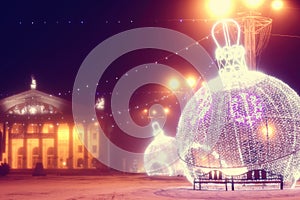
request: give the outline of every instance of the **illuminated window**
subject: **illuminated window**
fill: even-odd
[[[53,147],[49,147],[47,151],[47,168],[54,168],[54,149]]]
[[[92,136],[93,140],[95,140],[97,139],[97,133],[93,133],[93,138]]]
[[[39,149],[40,148],[36,147],[34,149],[33,147],[32,154],[32,167],[34,168],[35,167],[37,162],[38,162],[39,154]]]
[[[27,128],[27,133],[38,133],[39,132],[39,128],[38,124],[29,124]]]
[[[93,167],[97,168],[99,165],[99,161],[95,158],[93,158],[91,162],[92,166]]]
[[[22,147],[21,146],[18,150],[18,155],[17,164],[17,168],[20,168],[18,169],[23,168],[23,160],[24,148]]]
[[[93,153],[97,153],[97,145],[93,145],[92,147],[92,151]]]
[[[83,146],[82,145],[78,145],[78,153],[82,153],[83,151]]]
[[[18,123],[14,123],[12,126],[11,131],[11,133],[16,134],[20,134],[24,133],[24,131],[23,124]]]
[[[77,167],[83,167],[84,163],[84,160],[82,158],[78,158],[80,159],[77,159]]]
[[[42,129],[42,133],[54,133],[54,125],[50,123],[48,124],[44,124]]]
[[[54,155],[54,148],[53,147],[49,147],[47,151],[47,155]]]

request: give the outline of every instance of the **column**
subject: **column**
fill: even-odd
[[[3,159],[3,150],[4,152],[3,147],[3,143],[4,145],[3,140],[5,133],[4,134],[1,130],[0,135],[0,161],[4,160]]]
[[[3,161],[3,159],[5,163],[6,162],[4,158],[3,157],[3,153],[7,152],[6,151],[6,138],[7,138],[6,134],[7,134],[5,130],[5,123],[3,123],[3,127],[1,128],[3,128],[0,133],[1,133],[1,137],[0,152],[0,161]]]
[[[27,139],[28,140],[27,136],[28,124],[29,123],[25,123],[23,126],[23,153],[22,168],[25,169],[27,168],[27,162],[28,164],[27,159],[28,143]],[[27,128],[24,128],[25,127]]]
[[[43,162],[43,142],[42,131],[42,127],[44,126],[40,125],[42,126],[38,126],[39,128],[38,127],[38,132],[39,148],[39,155],[38,162],[44,163]]]
[[[58,128],[57,124],[52,123],[54,124],[54,139],[53,137],[54,141],[54,149],[53,147],[54,151],[54,161],[53,166],[54,168],[58,168]]]
[[[11,168],[13,162],[12,161],[12,147],[13,149],[12,145],[11,130],[10,130],[8,122],[4,124],[4,130],[5,134],[8,134],[8,163]]]
[[[27,140],[28,140],[26,136],[24,136],[23,141],[23,157],[22,166],[23,164],[22,168],[25,169],[27,168],[27,143],[28,145]]]
[[[85,124],[83,124],[84,130],[83,140],[84,146],[84,168],[88,168],[88,148],[87,150],[88,144],[88,126]]]
[[[74,165],[73,162],[74,164],[73,159],[73,130],[74,124],[72,123],[68,123],[69,131],[69,156],[67,164],[68,164],[68,168],[71,169],[75,166],[72,165]]]

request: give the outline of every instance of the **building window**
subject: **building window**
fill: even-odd
[[[24,152],[24,148],[22,147],[21,146],[18,150],[18,155],[23,156]]]
[[[23,124],[15,123],[14,123],[11,129],[11,133],[16,134],[23,134],[24,132]]]
[[[97,145],[93,145],[92,148],[92,153],[97,153]]]
[[[82,158],[78,158],[80,159],[77,159],[77,167],[78,167],[82,168],[84,163],[84,160]]]
[[[38,162],[39,156],[39,149],[40,148],[36,147],[34,149],[33,147],[32,154],[32,167],[34,168],[35,167],[37,162]]]
[[[42,133],[54,133],[54,125],[50,123],[46,123],[48,124],[44,124],[42,129]]]
[[[91,162],[92,166],[92,167],[96,168],[100,168],[101,167],[101,163],[95,158],[93,158]]]
[[[47,151],[47,168],[54,168],[54,162],[55,164],[54,159],[54,149],[53,147],[49,147]]]
[[[38,124],[29,124],[27,128],[27,133],[38,133],[39,129],[39,128]]]
[[[78,145],[78,153],[82,153],[83,151],[83,146],[82,145]]]
[[[92,135],[92,139],[95,140],[97,139],[97,133],[93,133]]]
[[[18,170],[19,169],[23,168],[23,162],[24,148],[22,147],[21,146],[18,150],[18,154],[17,165]]]

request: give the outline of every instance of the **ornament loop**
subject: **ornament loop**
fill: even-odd
[[[212,35],[213,39],[216,44],[217,48],[215,52],[215,57],[217,61],[219,69],[219,74],[222,80],[225,87],[231,87],[237,84],[235,79],[242,77],[245,71],[247,71],[247,66],[245,60],[245,51],[244,47],[240,43],[240,36],[241,30],[239,24],[235,20],[231,19],[225,19],[219,21],[215,23],[212,29]],[[216,30],[220,25],[223,32],[223,36],[224,44],[222,47],[221,43],[221,38],[217,40],[217,33],[220,32]],[[232,33],[236,33],[235,39]],[[235,27],[234,31],[230,30]]]

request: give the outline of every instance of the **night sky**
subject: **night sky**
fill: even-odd
[[[48,1],[20,1],[16,3],[1,3],[1,42],[0,93],[4,96],[27,90],[31,81],[30,76],[34,75],[38,83],[38,89],[54,94],[63,93],[72,90],[74,80],[77,72],[83,60],[94,47],[109,37],[120,32],[134,28],[149,26],[163,27],[177,30],[197,40],[201,39],[210,33],[211,23],[199,19],[209,19],[210,17],[207,12],[203,1],[196,0],[182,1],[155,0],[149,1]],[[299,25],[300,11],[296,1],[287,1],[287,6],[282,12],[276,13],[268,8],[263,9],[263,14],[273,18],[273,29],[269,44],[259,59],[258,64],[259,70],[283,80],[300,94],[300,85],[298,80],[300,61],[299,51],[300,43],[300,30]],[[202,45],[210,52],[216,47],[209,41],[203,41]],[[179,19],[187,19],[180,24]],[[190,19],[198,19],[199,21],[194,22]]]
[[[163,0],[99,1],[74,1],[20,1],[16,3],[2,3],[0,20],[1,32],[0,98],[28,90],[33,74],[38,84],[37,89],[70,100],[77,71],[85,58],[93,48],[106,39],[120,32],[139,27],[163,27],[179,31],[198,41],[213,56],[215,46],[211,38],[205,39],[209,35],[213,21],[208,14],[203,0]],[[299,26],[300,12],[299,2],[295,1],[286,1],[286,7],[280,12],[275,12],[266,6],[261,10],[262,14],[273,19],[273,25],[269,44],[257,61],[259,70],[276,77],[284,81],[300,94],[300,83],[299,79],[300,71],[300,30]],[[128,55],[128,59],[123,57],[113,63],[105,78],[107,79],[122,75],[131,67],[148,62],[154,62],[158,60],[163,60],[168,53],[162,51],[150,52],[148,57],[146,52],[135,52],[136,56]],[[112,85],[105,85],[99,96],[109,95]],[[175,61],[162,62],[180,70],[180,64]],[[140,99],[141,104],[152,103],[153,99]],[[124,69],[115,70],[114,65],[124,65]],[[153,93],[166,89],[156,86]],[[243,6],[237,6],[236,12],[244,10]],[[131,106],[139,106],[134,101]],[[141,124],[146,123],[142,119]],[[174,105],[176,110],[180,109]],[[174,132],[176,127],[170,131]]]

